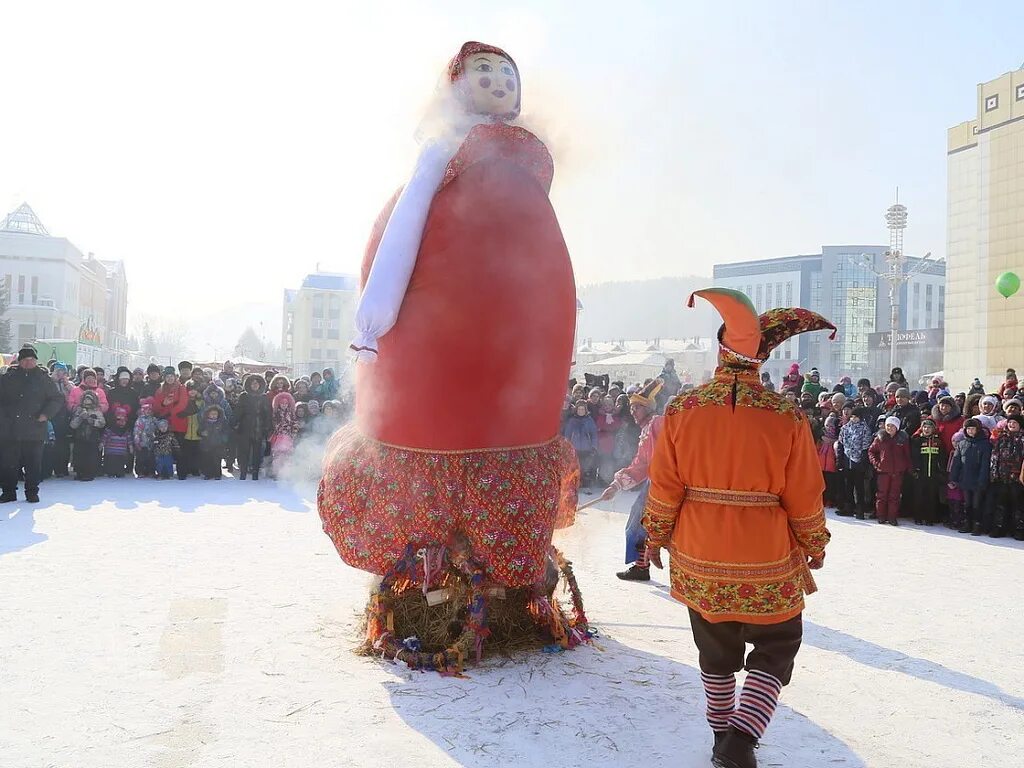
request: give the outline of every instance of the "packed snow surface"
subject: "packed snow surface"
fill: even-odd
[[[578,524],[555,541],[574,562],[590,618],[601,633],[593,646],[565,653],[491,659],[461,680],[353,655],[370,578],[342,564],[320,528],[311,490],[225,478],[224,482],[131,480],[47,481],[41,505],[9,504],[0,507],[0,765],[4,768],[176,768],[211,766],[517,766],[708,766],[710,743],[687,611],[668,596],[663,571],[650,584],[620,583],[623,524],[633,493],[581,515]],[[775,721],[758,751],[760,765],[790,768],[1021,765],[1024,742],[1024,544],[956,535],[943,529],[897,528],[838,518],[829,522],[834,537],[805,616],[805,643]]]

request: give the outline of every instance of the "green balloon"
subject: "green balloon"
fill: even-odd
[[[1017,274],[1008,271],[1001,274],[997,279],[995,285],[998,292],[1005,298],[1009,298],[1018,292],[1021,286],[1021,281]]]

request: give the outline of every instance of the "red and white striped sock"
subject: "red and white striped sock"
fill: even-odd
[[[740,694],[737,708],[729,719],[728,724],[758,739],[762,738],[775,712],[783,685],[775,676],[759,670],[749,670]]]
[[[635,567],[643,569],[649,568],[649,557],[646,545],[642,545],[639,549],[639,554],[635,563]]]
[[[714,675],[701,672],[701,677],[707,701],[706,718],[713,731],[720,732],[726,731],[735,709],[736,680],[734,675]]]

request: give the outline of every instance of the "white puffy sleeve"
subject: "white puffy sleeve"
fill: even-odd
[[[355,321],[357,336],[350,346],[355,353],[356,361],[375,362],[378,352],[377,340],[387,333],[396,322],[416,260],[428,212],[454,150],[448,144],[436,142],[424,146],[410,180],[405,186],[394,207],[380,241],[365,285],[356,308]]]

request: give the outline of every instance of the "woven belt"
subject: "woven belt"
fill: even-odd
[[[767,493],[688,487],[683,501],[696,502],[702,502],[726,506],[753,507],[775,507],[780,505],[780,497]]]

